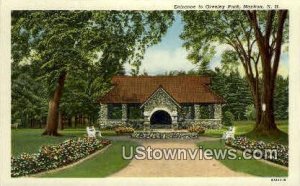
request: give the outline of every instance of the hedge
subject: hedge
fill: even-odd
[[[226,144],[230,146],[243,151],[247,149],[249,149],[252,155],[255,151],[253,151],[257,149],[262,150],[260,151],[264,153],[262,157],[266,160],[271,161],[275,163],[280,164],[286,166],[288,166],[288,158],[289,160],[288,153],[288,146],[272,142],[273,143],[268,143],[261,141],[259,141],[251,140],[245,137],[236,137],[236,139],[234,140],[230,140],[226,141]],[[265,154],[266,151],[264,150],[276,150],[277,154],[277,158],[276,159],[269,155]]]

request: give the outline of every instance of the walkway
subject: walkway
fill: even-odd
[[[244,173],[235,172],[229,169],[218,161],[214,159],[212,160],[192,160],[188,158],[187,160],[169,160],[165,159],[157,160],[139,160],[133,159],[128,166],[116,173],[110,176],[117,177],[209,177],[211,176],[218,177],[250,176]],[[189,148],[193,149],[197,148],[195,144],[196,142],[209,140],[216,140],[212,138],[201,137],[203,138],[196,140],[138,140],[145,147],[149,146],[153,149],[158,148]],[[114,140],[118,140],[116,137]]]

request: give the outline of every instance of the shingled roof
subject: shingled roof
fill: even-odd
[[[106,94],[100,99],[100,102],[105,104],[110,103],[144,103],[160,86],[166,91],[179,103],[222,103],[224,102],[223,98],[219,96],[210,90],[209,86],[211,82],[210,77],[190,76],[134,76],[136,77],[128,76],[116,76],[112,78],[113,88]]]

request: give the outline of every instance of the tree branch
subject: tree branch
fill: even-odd
[[[268,10],[267,21],[266,25],[265,38],[265,44],[268,44],[269,46],[269,41],[271,34],[272,29],[272,25],[275,13],[275,11],[273,10],[269,11]]]

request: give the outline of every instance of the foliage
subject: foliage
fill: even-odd
[[[246,110],[245,115],[248,120],[255,120],[256,118],[254,105],[248,105],[246,108]]]
[[[89,64],[97,63],[102,69],[101,77],[106,79],[122,69],[122,65],[126,62],[138,62],[142,59],[145,48],[159,42],[162,35],[166,32],[168,27],[173,21],[173,13],[170,11],[13,11],[12,14],[12,41],[13,61],[18,63],[26,58],[31,62],[39,63],[43,73],[42,77],[47,79],[48,84],[54,86],[60,72],[76,72],[86,69]]]
[[[41,80],[47,95],[47,101],[54,100],[56,106],[62,101],[62,108],[59,110],[70,116],[76,114],[82,110],[82,114],[88,115],[95,122],[98,110],[96,103],[99,96],[104,94],[111,86],[109,83],[112,76],[118,74],[124,73],[124,64],[129,63],[134,65],[139,64],[142,59],[146,48],[159,42],[161,38],[173,21],[173,11],[64,11],[66,10],[44,11],[37,10],[33,11],[12,11],[12,55],[13,67],[26,63],[31,66],[36,66],[38,70],[36,77]],[[56,134],[57,122],[57,107],[49,107],[48,116],[51,127],[47,127],[52,131],[45,131],[48,135]],[[67,77],[65,85],[67,90],[65,96],[61,99],[62,90],[64,85],[65,77]]]
[[[207,66],[207,61],[211,61],[216,47],[221,45],[226,47],[230,50],[225,50],[222,56],[224,67],[235,66],[239,62],[243,68],[251,91],[251,94],[256,111],[256,126],[255,131],[259,133],[277,133],[278,131],[274,121],[273,102],[274,89],[280,58],[282,45],[288,42],[288,10],[281,10],[259,11],[248,11],[182,11],[181,13],[185,26],[181,37],[184,41],[183,45],[188,52],[189,59],[200,66]],[[262,112],[261,106],[263,102],[266,106],[266,111]],[[265,88],[261,88],[261,83]]]
[[[289,93],[289,85],[288,87],[289,82],[289,78],[285,78],[281,76],[277,76],[275,88],[274,101],[274,110],[275,118],[278,119],[288,119],[288,109],[289,101],[288,97]]]
[[[130,134],[134,132],[134,129],[130,127],[124,127],[120,126],[122,127],[117,127],[114,129],[117,135]]]
[[[246,109],[247,105],[251,104],[252,102],[251,93],[249,87],[247,86],[247,82],[245,78],[240,75],[239,71],[234,71],[229,73],[225,73],[225,71],[222,67],[222,69],[216,68],[214,74],[212,78],[212,84],[211,88],[217,93],[223,97],[226,102],[222,109],[223,115],[224,115],[226,111],[230,112],[234,115],[234,119],[237,120],[241,120],[246,119],[245,116]]]
[[[261,150],[262,154],[262,157],[267,160],[283,165],[288,166],[288,147],[289,146],[275,143],[267,143],[263,141],[259,141],[249,140],[248,138],[244,137],[237,137],[233,142],[228,144],[229,145],[235,148],[242,150],[250,150],[249,153],[254,155],[256,149]],[[275,154],[265,154],[267,152],[264,150],[276,150],[277,156],[276,160],[275,158]]]
[[[239,71],[232,71],[228,73],[225,73],[226,69],[220,68],[222,69],[216,68],[214,73],[212,77],[212,82],[211,87],[213,91],[220,95],[225,99],[226,103],[222,109],[223,115],[227,111],[231,112],[234,116],[234,120],[254,120],[256,116],[255,111],[253,99],[251,96],[251,92],[247,83],[246,77],[240,75]],[[278,75],[277,77],[275,94],[274,99],[274,112],[277,119],[288,119],[288,78]]]
[[[142,119],[143,117],[143,113],[141,107],[140,109],[140,104],[128,104],[128,118],[131,119]]]
[[[189,128],[187,129],[189,132],[193,132],[199,134],[204,134],[205,132],[205,128],[202,128],[204,127],[194,125],[194,126],[187,127]]]
[[[254,120],[255,118],[255,112],[254,104],[250,89],[247,81],[246,77],[242,75],[233,62],[227,64],[226,60],[222,58],[221,62],[221,66],[219,69],[218,67],[211,71],[210,75],[212,79],[211,88],[214,92],[223,97],[226,102],[222,108],[223,116],[226,111],[231,112],[234,116],[234,120]],[[277,75],[275,95],[274,96],[274,107],[275,115],[276,119],[288,119],[288,77],[286,78],[280,75]],[[196,71],[183,72],[185,71],[171,71],[165,75],[175,76],[176,75],[201,75]],[[207,107],[201,108],[202,113],[201,117],[205,118],[209,118],[209,111]],[[254,115],[249,115],[250,107],[253,107],[254,111],[250,113]]]
[[[224,113],[223,122],[225,126],[232,126],[233,124],[234,116],[231,112],[227,111]]]
[[[11,162],[12,166],[11,175],[13,177],[23,176],[40,172],[57,168],[74,162],[85,157],[102,148],[111,143],[107,140],[99,140],[95,138],[79,138],[75,140],[71,139],[67,140],[62,143],[58,145],[50,145],[41,147],[38,153],[34,154],[30,154],[24,153],[17,157],[12,157]]]
[[[108,109],[107,113],[108,111],[108,119],[121,119],[122,117],[122,104],[108,104],[107,109]]]
[[[42,121],[47,115],[47,93],[43,81],[37,79],[38,70],[35,65],[29,65],[25,64],[19,66],[13,63],[12,66],[12,84],[11,88],[12,92],[12,111],[11,109],[12,117],[12,123],[20,120],[19,124],[23,127],[29,127],[29,120],[32,119]]]
[[[212,119],[213,117],[214,110],[213,105],[209,104],[201,104],[199,110],[200,108],[200,113],[201,113],[200,115],[201,119]]]

